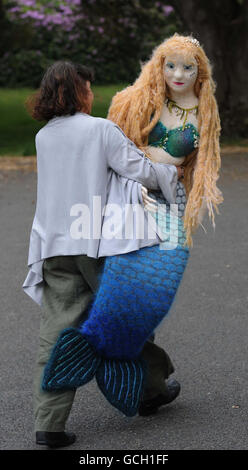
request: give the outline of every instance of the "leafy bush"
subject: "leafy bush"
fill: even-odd
[[[178,27],[172,7],[162,2],[151,2],[147,0],[86,0],[40,1],[28,0],[5,0],[5,18],[2,24],[3,40],[0,46],[0,54],[2,49],[2,57],[0,61],[0,86],[30,86],[37,87],[44,71],[49,64],[60,59],[70,59],[92,67],[95,71],[96,83],[116,83],[124,81],[130,83],[136,78],[140,70],[140,63],[148,59],[154,47],[167,37],[175,32]],[[9,45],[6,53],[5,43]]]
[[[43,52],[35,50],[24,50],[26,49],[15,52],[10,52],[5,54],[0,60],[0,68],[1,72],[0,77],[0,86],[3,87],[29,86],[34,87],[39,87],[40,79],[49,64],[49,61]]]

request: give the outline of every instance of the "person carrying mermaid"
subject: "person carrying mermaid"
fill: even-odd
[[[57,95],[56,109],[50,109],[46,116],[47,124],[37,135],[38,181],[37,206],[30,239],[29,272],[23,286],[27,293],[44,308],[40,337],[40,344],[36,375],[35,409],[36,417],[36,442],[54,447],[72,444],[76,436],[63,432],[76,389],[95,378],[100,389],[110,403],[127,416],[144,415],[155,412],[158,407],[175,399],[181,389],[178,382],[167,377],[175,370],[166,352],[153,342],[155,330],[169,312],[187,264],[193,233],[201,222],[202,212],[206,207],[214,224],[214,210],[223,199],[216,184],[220,167],[219,141],[220,123],[214,94],[215,88],[208,59],[198,41],[189,36],[174,35],[155,49],[151,58],[143,67],[140,76],[133,85],[116,94],[109,109],[108,120],[89,117],[92,99],[89,85],[92,79],[78,66],[66,65],[67,74],[74,86],[74,102],[68,101],[65,115],[65,66],[50,68],[43,80],[34,110],[44,118],[41,110],[47,96]],[[122,209],[128,203],[132,210],[137,203],[142,207],[145,225],[155,232],[152,240],[146,235],[142,238],[124,239],[103,237],[103,226],[109,215],[106,209],[117,202]],[[88,226],[88,239],[68,229],[70,216],[80,216],[80,202],[88,206],[90,214],[94,211],[93,196],[101,196],[100,211],[102,215],[98,237],[93,237]],[[83,84],[88,89],[87,100],[76,102]],[[84,224],[85,218],[76,217],[74,228]],[[117,234],[125,224],[121,220]],[[184,185],[180,179],[184,175]]]

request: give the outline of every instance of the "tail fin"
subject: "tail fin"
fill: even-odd
[[[94,349],[76,328],[66,328],[60,335],[55,345],[44,371],[44,375],[42,383],[42,389],[46,391],[71,389],[79,387],[89,382],[95,375],[98,386],[110,404],[119,410],[127,416],[133,416],[137,413],[143,391],[146,369],[146,365],[145,361],[141,359],[131,360],[106,359],[98,356]]]
[[[44,371],[44,375],[42,383],[42,389],[46,391],[68,389],[76,388],[87,383],[92,380],[101,361],[101,359],[92,347],[79,332],[76,328],[67,328],[62,331],[49,359]]]
[[[96,372],[96,380],[100,389],[106,398],[110,403],[113,406],[129,417],[133,416],[137,413],[143,391],[146,372],[146,365],[144,361],[140,359],[134,360],[127,360],[103,359]]]

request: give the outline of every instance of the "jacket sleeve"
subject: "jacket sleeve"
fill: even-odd
[[[176,196],[176,187],[178,179],[176,166],[160,163],[155,163],[145,156],[123,132],[118,126],[112,123],[106,126],[104,142],[108,166],[118,174],[127,178],[134,180],[151,189],[161,189],[162,192],[166,200],[170,203],[174,203]]]

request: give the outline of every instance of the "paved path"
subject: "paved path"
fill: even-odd
[[[108,404],[93,382],[78,391],[72,412],[67,427],[77,433],[78,440],[72,448],[84,450],[105,449],[143,450],[198,449],[248,449],[247,430],[247,408],[248,402],[247,369],[248,292],[247,247],[248,221],[247,212],[248,190],[248,154],[224,155],[220,183],[225,199],[216,220],[215,233],[206,221],[207,235],[200,229],[195,237],[190,260],[179,292],[171,313],[157,331],[157,342],[165,347],[174,360],[176,371],[174,375],[182,383],[182,392],[176,401],[163,409],[155,416],[144,418],[139,417],[125,418]],[[0,449],[36,449],[33,439],[32,426],[32,376],[36,352],[39,321],[39,308],[22,291],[21,286],[27,273],[28,239],[35,208],[36,186],[36,172],[0,171],[1,271],[0,293],[1,297],[0,342]]]

